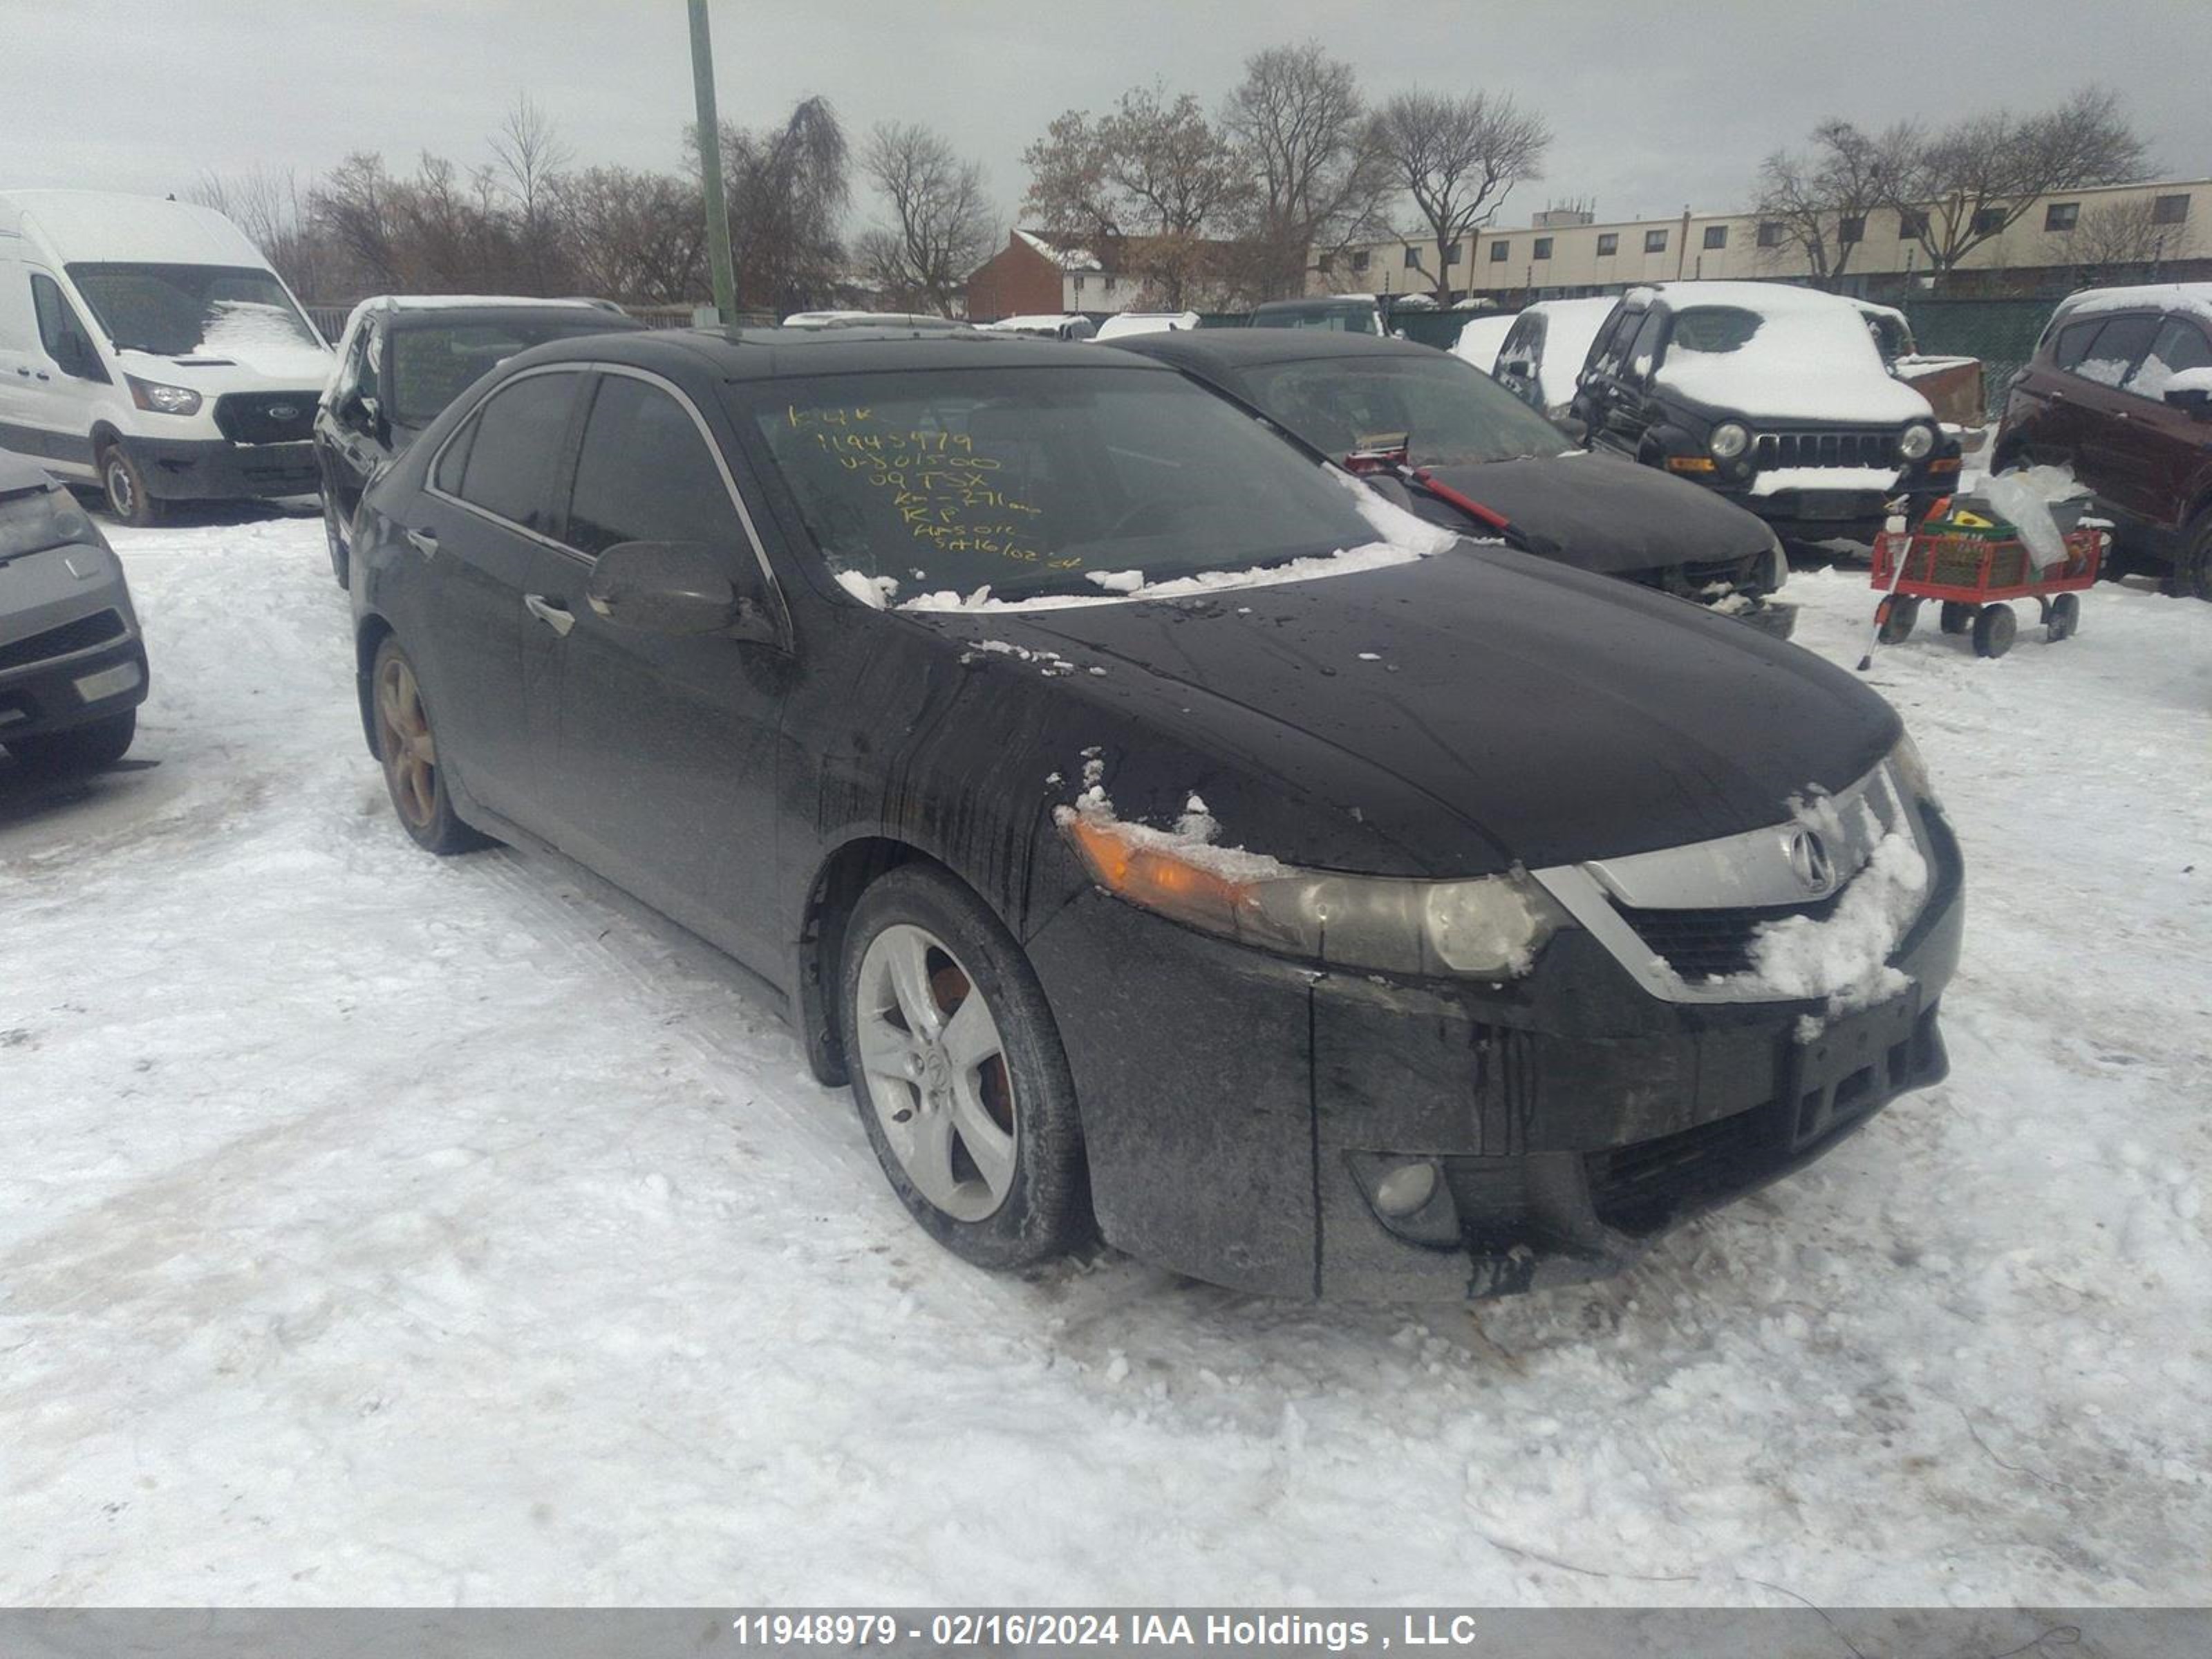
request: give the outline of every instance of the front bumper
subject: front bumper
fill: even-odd
[[[1937,1005],[1956,965],[1964,906],[1956,844],[1942,830],[1928,903],[1892,961],[1912,982],[1898,1000],[1801,1041],[1802,1022],[1820,1003],[1674,1003],[1652,995],[1585,931],[1561,932],[1528,977],[1502,988],[1319,971],[1186,930],[1086,888],[1034,932],[1026,946],[1054,1009],[1083,1109],[1094,1206],[1105,1237],[1132,1255],[1255,1293],[1364,1299],[1462,1299],[1602,1276],[1622,1269],[1674,1225],[1800,1168],[1863,1125],[1897,1095],[1945,1075]],[[1386,1218],[1370,1196],[1379,1170],[1424,1160],[1437,1170],[1436,1197],[1410,1217]]]
[[[149,495],[162,500],[258,499],[315,494],[320,484],[311,441],[264,444],[238,444],[222,439],[182,440],[125,436],[118,441],[138,467]]]
[[[100,617],[114,617],[119,633],[91,646],[0,670],[0,744],[64,731],[123,714],[146,700],[149,686],[147,659],[142,640],[125,611],[94,611],[86,619],[88,635]]]

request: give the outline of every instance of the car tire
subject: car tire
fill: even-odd
[[[61,732],[15,740],[6,745],[19,764],[28,770],[49,774],[80,773],[101,769],[120,760],[136,738],[137,710],[133,709],[95,722]]]
[[[1081,1245],[1093,1231],[1075,1090],[1050,1009],[1020,945],[974,894],[936,866],[911,863],[894,869],[863,892],[845,929],[837,1008],[855,1105],[887,1180],[915,1221],[939,1243],[974,1266],[1002,1271],[1036,1266]]]
[[[349,589],[349,557],[343,538],[336,509],[325,485],[322,502],[324,520],[330,561],[336,581],[342,589]]]
[[[2176,552],[2172,581],[2175,593],[2212,602],[2212,510],[2199,514],[2186,530]]]
[[[377,753],[396,814],[410,838],[427,851],[444,857],[489,845],[489,839],[462,821],[454,810],[447,782],[446,769],[438,757],[434,723],[411,664],[394,636],[387,635],[380,644],[371,670],[371,702]]]
[[[109,444],[101,453],[99,467],[108,514],[119,523],[142,527],[159,525],[166,516],[165,504],[148,491],[143,471],[119,444]]]

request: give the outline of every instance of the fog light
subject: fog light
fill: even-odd
[[[1426,1206],[1436,1193],[1438,1175],[1433,1162],[1423,1161],[1400,1164],[1376,1181],[1373,1188],[1376,1208],[1386,1217],[1401,1218],[1412,1215]]]
[[[141,672],[135,662],[126,662],[75,680],[75,688],[81,699],[88,704],[135,689],[141,682]]]

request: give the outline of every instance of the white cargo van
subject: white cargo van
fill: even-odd
[[[333,356],[293,295],[239,228],[216,210],[173,201],[88,191],[0,191],[0,447],[33,458],[65,480],[102,487],[115,517],[135,525],[157,521],[167,501],[313,494],[318,483],[310,438],[315,409]]]

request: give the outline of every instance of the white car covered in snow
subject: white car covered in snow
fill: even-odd
[[[1618,303],[1609,297],[1539,301],[1516,315],[1491,364],[1479,364],[1522,401],[1556,421],[1569,414],[1580,374],[1593,342]]]
[[[1786,540],[1872,539],[1895,501],[1922,508],[1954,487],[1960,466],[1959,438],[1945,433],[1923,395],[1893,375],[1858,301],[1778,283],[1692,281],[1637,288],[1622,295],[1593,343],[1571,406],[1593,444],[1710,487],[1761,516]]]
[[[246,235],[220,212],[191,204],[105,192],[53,190],[0,192],[0,447],[31,456],[68,482],[100,484],[115,518],[137,525],[155,522],[169,501],[275,497],[313,493],[318,484],[309,433],[333,356],[289,289]]]

